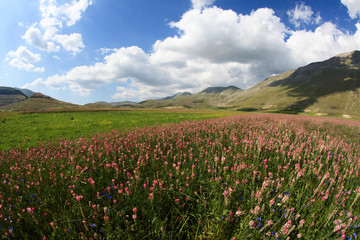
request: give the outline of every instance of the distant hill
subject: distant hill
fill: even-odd
[[[35,93],[35,92],[32,91],[28,89],[26,89],[14,88],[20,91],[26,95],[28,97],[29,97]]]
[[[252,111],[279,112],[297,113],[306,112],[316,115],[325,115],[350,116],[355,115],[360,116],[360,51],[355,51],[341,54],[324,61],[312,63],[306,66],[293,70],[288,71],[278,75],[270,77],[253,87],[244,91],[234,86],[222,87],[209,87],[195,94],[177,95],[158,100],[146,100],[133,107],[152,108],[175,109],[193,108],[194,109],[222,109]]]
[[[62,102],[40,93],[35,93],[30,90],[5,87],[0,87],[0,110],[27,111],[33,111],[55,109],[69,109],[78,107],[92,109],[113,109],[120,108],[149,109],[223,109],[245,111],[254,111],[300,113],[305,112],[315,115],[354,116],[360,117],[360,50],[341,54],[324,61],[312,63],[306,66],[291,70],[278,75],[269,77],[255,86],[244,91],[235,86],[221,87],[209,87],[197,93],[182,92],[162,99],[147,100],[137,103],[128,101],[122,102],[102,102],[90,103],[83,106]]]
[[[266,79],[257,85],[239,94],[232,100],[231,104],[238,109],[247,109],[277,111],[306,112],[317,114],[340,115],[360,115],[360,51],[355,51],[338,55],[325,61],[313,63],[303,67],[283,73],[277,76],[273,76]]]
[[[227,90],[240,90],[240,88],[233,86],[230,86],[226,87],[210,87],[203,90],[198,93],[198,94],[211,93],[219,93],[223,92]]]
[[[229,103],[234,94],[243,90],[233,86],[229,86],[227,87],[211,87],[194,94],[186,92],[177,94],[163,99],[153,100],[147,100],[140,103],[132,106],[134,108],[149,108],[172,109],[207,109],[226,108],[230,107]]]
[[[10,88],[4,87],[0,89],[0,99],[3,99],[2,103],[5,103],[0,106],[0,109],[4,111],[41,111],[59,109],[69,109],[76,108],[79,106],[74,104],[63,102],[41,93],[33,93],[28,97],[21,91],[14,88]],[[11,101],[7,102],[3,100],[7,97],[5,96],[11,96]],[[33,92],[29,90],[24,92],[31,93],[29,92]]]
[[[130,106],[138,103],[130,101],[122,101],[120,102],[110,102],[109,104],[116,107],[126,106]]]
[[[8,87],[0,87],[0,109],[6,105],[18,102],[25,100],[27,97],[23,92],[17,89]]]
[[[163,100],[169,100],[179,97],[191,95],[193,95],[189,92],[180,92],[174,95],[163,98]]]
[[[115,102],[111,102],[109,103],[105,101],[97,101],[99,102],[90,103],[83,105],[82,108],[93,109],[110,109],[114,108],[114,109],[122,107],[130,107],[136,104],[138,103],[136,103],[131,101]]]

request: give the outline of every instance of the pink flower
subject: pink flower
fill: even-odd
[[[138,210],[135,206],[132,210],[135,214]]]
[[[253,220],[252,219],[249,223],[250,228],[254,228],[255,224]]]

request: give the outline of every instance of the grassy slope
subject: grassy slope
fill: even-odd
[[[336,57],[320,63],[314,63],[302,68],[284,73],[278,76],[269,78],[252,88],[241,93],[232,101],[235,108],[253,108],[259,110],[279,111],[286,110],[302,113],[300,112],[324,113],[330,115],[340,116],[344,114],[354,116],[360,116],[360,71],[356,64],[354,65],[349,57]]]
[[[19,111],[40,111],[52,109],[68,109],[75,108],[78,106],[77,105],[64,102],[51,98],[33,98],[31,97],[27,99],[20,102],[10,104],[4,107],[6,110]]]
[[[241,92],[241,90],[228,89],[220,93],[201,93],[190,95],[175,97],[169,100],[149,100],[142,103],[137,106],[138,107],[140,106],[144,108],[153,108],[174,109],[186,109],[190,108],[195,109],[207,109],[226,108],[230,106],[229,101],[237,92]]]

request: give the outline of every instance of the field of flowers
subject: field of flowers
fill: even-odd
[[[130,111],[122,110],[112,111],[96,110],[91,111],[87,110],[82,111],[53,112],[19,113],[12,113],[0,112],[0,150],[4,150],[12,147],[26,148],[36,146],[41,142],[50,141],[56,141],[59,139],[73,139],[85,136],[89,136],[94,133],[103,132],[114,130],[123,130],[135,127],[142,127],[165,123],[178,123],[187,120],[198,120],[233,115],[233,113],[225,112],[214,112],[184,111],[180,112],[170,111]]]
[[[359,239],[360,211],[360,123],[355,121],[283,115],[250,114],[209,120],[193,121],[134,129],[123,132],[114,131],[96,134],[89,137],[44,144],[24,150],[13,149],[0,152],[0,238],[27,239]]]

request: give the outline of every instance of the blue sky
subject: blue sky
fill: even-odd
[[[46,94],[64,101],[80,104],[99,101],[115,102],[128,100],[139,101],[146,99],[163,97],[183,91],[197,92],[207,87],[234,85],[246,90],[269,76],[302,66],[315,61],[320,61],[341,53],[360,49],[360,0],[314,0],[310,1],[270,0],[85,0],[0,0],[0,86],[22,87]]]

